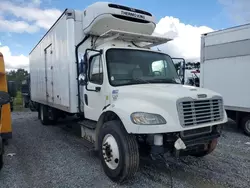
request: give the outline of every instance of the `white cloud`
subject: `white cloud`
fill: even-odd
[[[244,24],[250,22],[250,0],[218,0],[220,4],[224,6],[226,12],[230,18],[231,19],[237,24]]]
[[[25,6],[23,3],[16,3],[8,1],[4,1],[0,3],[0,12],[4,13],[8,13],[16,17],[17,18],[22,20],[21,22],[23,29],[25,24],[26,27],[30,27],[32,31],[38,31],[38,27],[45,29],[49,29],[52,25],[62,13],[60,10],[56,9],[43,9],[39,8],[40,2],[41,4],[40,0],[32,0],[32,2],[28,2]],[[13,26],[15,28],[16,24],[19,24],[19,28],[20,26],[20,22],[15,21],[3,20],[2,18],[2,22],[7,22]],[[13,32],[15,32],[15,29],[13,29]],[[22,31],[24,32],[25,30],[24,28]],[[18,30],[20,33],[21,29]]]
[[[29,61],[28,57],[22,54],[17,56],[13,56],[9,47],[7,46],[0,46],[0,51],[4,56],[5,66],[6,70],[10,70],[14,69],[23,68],[27,70],[29,70]]]
[[[158,23],[155,30],[154,35],[159,35],[171,38],[174,38],[174,40],[167,43],[159,46],[159,49],[169,54],[170,56],[175,57],[179,57],[184,58],[188,61],[200,61],[200,40],[201,34],[206,33],[213,31],[214,30],[206,26],[194,26],[185,24],[180,22],[181,21],[177,18],[167,16],[163,18],[158,22]]]
[[[26,22],[22,21],[6,20],[4,20],[4,19],[0,17],[0,33],[1,31],[4,32],[8,32],[23,33],[25,32],[30,33],[34,33],[38,31],[39,31],[39,27],[35,25],[31,25]]]

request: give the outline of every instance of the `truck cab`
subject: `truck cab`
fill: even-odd
[[[89,6],[83,11],[66,10],[61,17],[62,21],[55,24],[55,28],[47,33],[48,37],[37,46],[31,54],[31,99],[38,103],[39,109],[38,116],[41,120],[42,124],[46,125],[53,121],[64,112],[68,114],[77,114],[81,117],[79,122],[81,129],[81,135],[99,154],[104,171],[109,178],[117,182],[122,182],[134,175],[139,167],[139,160],[142,155],[158,157],[168,153],[178,156],[187,155],[204,156],[212,152],[216,147],[217,141],[220,135],[221,125],[228,121],[224,108],[222,95],[207,89],[184,85],[178,75],[172,59],[167,53],[153,50],[153,47],[169,42],[171,38],[153,35],[156,24],[154,17],[151,13],[141,10],[121,5],[110,3],[98,2]],[[60,37],[66,36],[75,37],[68,39],[68,46],[53,48],[56,44],[64,45],[58,41],[54,44],[46,41],[60,35]],[[53,56],[55,50],[60,55],[60,49],[69,49],[67,58],[75,57],[70,60],[63,58],[65,51],[61,54],[60,66],[54,65],[52,61],[60,56]],[[42,62],[48,60],[45,65],[50,72],[43,73],[37,62]],[[41,74],[47,75],[44,83],[38,79]],[[70,104],[67,108],[61,107],[59,102],[64,102]],[[63,67],[67,72],[62,75],[59,69]],[[40,47],[44,52],[45,56],[40,56]],[[61,32],[67,30],[67,35]],[[74,68],[73,61],[77,61]],[[73,52],[70,47],[75,47]],[[64,79],[69,76],[69,80]],[[46,101],[42,97],[46,96]]]
[[[85,50],[82,65],[85,69],[80,72],[81,93],[81,111],[84,111],[85,122],[93,121],[93,127],[97,133],[94,137],[96,149],[99,150],[106,174],[114,180],[118,176],[111,170],[118,168],[120,157],[125,152],[135,152],[137,147],[140,154],[152,155],[157,155],[169,152],[179,156],[180,155],[204,156],[210,153],[215,149],[220,132],[221,125],[227,121],[227,117],[223,105],[223,99],[221,95],[208,89],[182,85],[174,65],[172,58],[166,53],[152,50],[151,47],[171,41],[173,39],[152,36],[153,32],[152,25],[148,25],[148,28],[144,30],[145,33],[137,33],[137,26],[129,27],[124,31],[116,30],[124,23],[121,21],[113,30],[103,31],[93,44],[94,48]],[[104,28],[105,22],[95,22],[89,27],[98,28]],[[83,133],[87,132],[83,125]],[[128,144],[124,142],[131,142],[134,146]],[[126,141],[126,135],[131,138]],[[125,148],[119,148],[123,143]],[[100,30],[92,32],[96,34]],[[126,151],[126,147],[131,150]],[[92,30],[89,28],[89,34]]]

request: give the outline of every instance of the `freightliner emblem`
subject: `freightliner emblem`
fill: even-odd
[[[205,94],[198,94],[197,97],[200,98],[206,98],[208,96]]]

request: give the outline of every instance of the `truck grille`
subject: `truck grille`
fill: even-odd
[[[221,121],[223,118],[223,103],[221,98],[215,98],[217,99],[200,100],[180,101],[178,106],[177,104],[177,107],[179,112],[180,120],[182,126],[191,126],[200,125],[208,123],[212,123],[214,122]]]

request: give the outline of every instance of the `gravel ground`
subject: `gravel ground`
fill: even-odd
[[[6,152],[4,157],[5,163],[4,169],[0,173],[0,188],[19,188],[37,187],[41,188],[52,187],[71,187],[139,187],[171,187],[171,178],[173,187],[178,188],[187,188],[196,187],[200,188],[239,187],[250,187],[250,138],[245,136],[236,130],[233,125],[228,124],[228,128],[224,131],[219,141],[219,145],[213,153],[201,159],[190,157],[186,157],[178,161],[172,158],[168,158],[169,167],[145,160],[141,160],[140,170],[133,181],[131,181],[124,185],[119,185],[115,184],[108,179],[103,172],[98,158],[88,149],[84,145],[82,140],[66,129],[64,125],[56,126],[42,126],[37,119],[37,114],[29,112],[14,112],[12,116],[13,118],[13,138],[6,148]],[[12,156],[7,155],[15,153]]]

